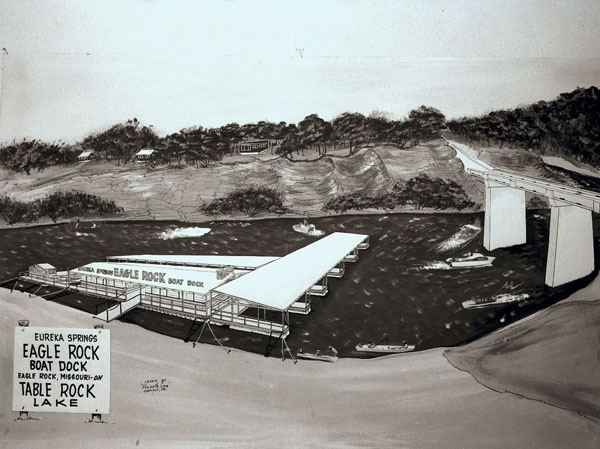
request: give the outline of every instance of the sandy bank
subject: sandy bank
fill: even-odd
[[[444,353],[449,361],[456,367],[469,372],[481,383],[497,391],[507,391],[583,414],[600,422],[600,362],[598,356],[598,346],[600,315],[600,300],[571,300],[561,302],[539,312],[532,317],[495,332],[465,346],[450,349]]]
[[[28,318],[34,326],[90,327],[96,322],[87,314],[22,293],[0,289],[1,347],[0,433],[3,447],[148,447],[406,447],[485,448],[530,447],[596,447],[599,429],[596,423],[575,413],[512,395],[496,393],[480,385],[468,374],[452,367],[444,358],[442,349],[371,360],[341,360],[336,364],[309,362],[292,363],[234,350],[228,355],[219,347],[204,345],[196,347],[118,321],[106,325],[111,331],[111,376],[112,380],[111,413],[105,417],[107,424],[85,424],[89,416],[62,414],[34,414],[40,421],[14,421],[15,415],[11,410],[13,332],[18,319]],[[169,387],[165,392],[142,393],[141,381],[158,378],[167,380]]]

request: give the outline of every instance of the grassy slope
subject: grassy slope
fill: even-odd
[[[18,319],[28,318],[34,326],[91,327],[94,322],[87,314],[17,292],[0,289],[0,337],[4,344],[0,346],[0,435],[2,448],[51,447],[87,447],[203,447],[324,447],[497,448],[530,447],[559,448],[570,447],[597,448],[598,424],[574,413],[541,403],[494,392],[481,386],[471,376],[452,367],[444,358],[441,350],[369,360],[344,359],[335,364],[301,361],[296,364],[234,350],[229,356],[220,347],[203,345],[197,347],[118,321],[105,326],[111,330],[111,413],[103,417],[108,424],[84,424],[88,416],[65,414],[34,414],[40,421],[15,421],[11,406],[12,359],[14,327]],[[155,378],[168,380],[168,391],[142,394],[140,382]]]

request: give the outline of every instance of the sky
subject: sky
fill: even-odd
[[[600,1],[555,0],[535,1],[456,0],[236,1],[54,1],[0,0],[0,45],[9,51],[3,57],[0,114],[0,142],[27,137],[71,142],[133,117],[153,126],[161,135],[194,125],[217,126],[231,122],[243,123],[261,120],[297,122],[313,112],[328,120],[343,112],[383,110],[398,119],[422,104],[436,106],[449,117],[484,113],[492,109],[554,98],[559,93],[600,83]]]

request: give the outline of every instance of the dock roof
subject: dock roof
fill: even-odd
[[[309,245],[276,260],[232,281],[215,288],[214,291],[227,295],[237,297],[278,310],[285,310],[291,305],[339,263],[361,243],[369,237],[367,235],[335,232]]]
[[[112,262],[141,263],[146,263],[172,265],[195,267],[219,267],[232,266],[239,269],[252,270],[278,259],[278,257],[268,256],[231,256],[209,255],[165,255],[143,254],[139,255],[111,256],[107,258],[107,261]]]
[[[56,268],[52,265],[48,263],[41,263],[39,264],[35,264],[39,267],[45,270],[49,270],[54,269]]]

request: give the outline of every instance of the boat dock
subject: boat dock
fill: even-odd
[[[309,314],[311,310],[311,296],[326,296],[329,290],[327,283],[329,277],[340,278],[344,276],[346,263],[357,262],[359,251],[369,248],[368,235],[335,232],[283,257],[241,256],[209,256],[149,255],[111,256],[104,262],[95,262],[70,270],[58,271],[50,264],[38,264],[19,274],[18,280],[45,286],[54,286],[66,291],[107,300],[107,308],[93,317],[109,323],[136,308],[140,308],[219,325],[225,325],[238,330],[283,338],[289,335],[289,313]]]

